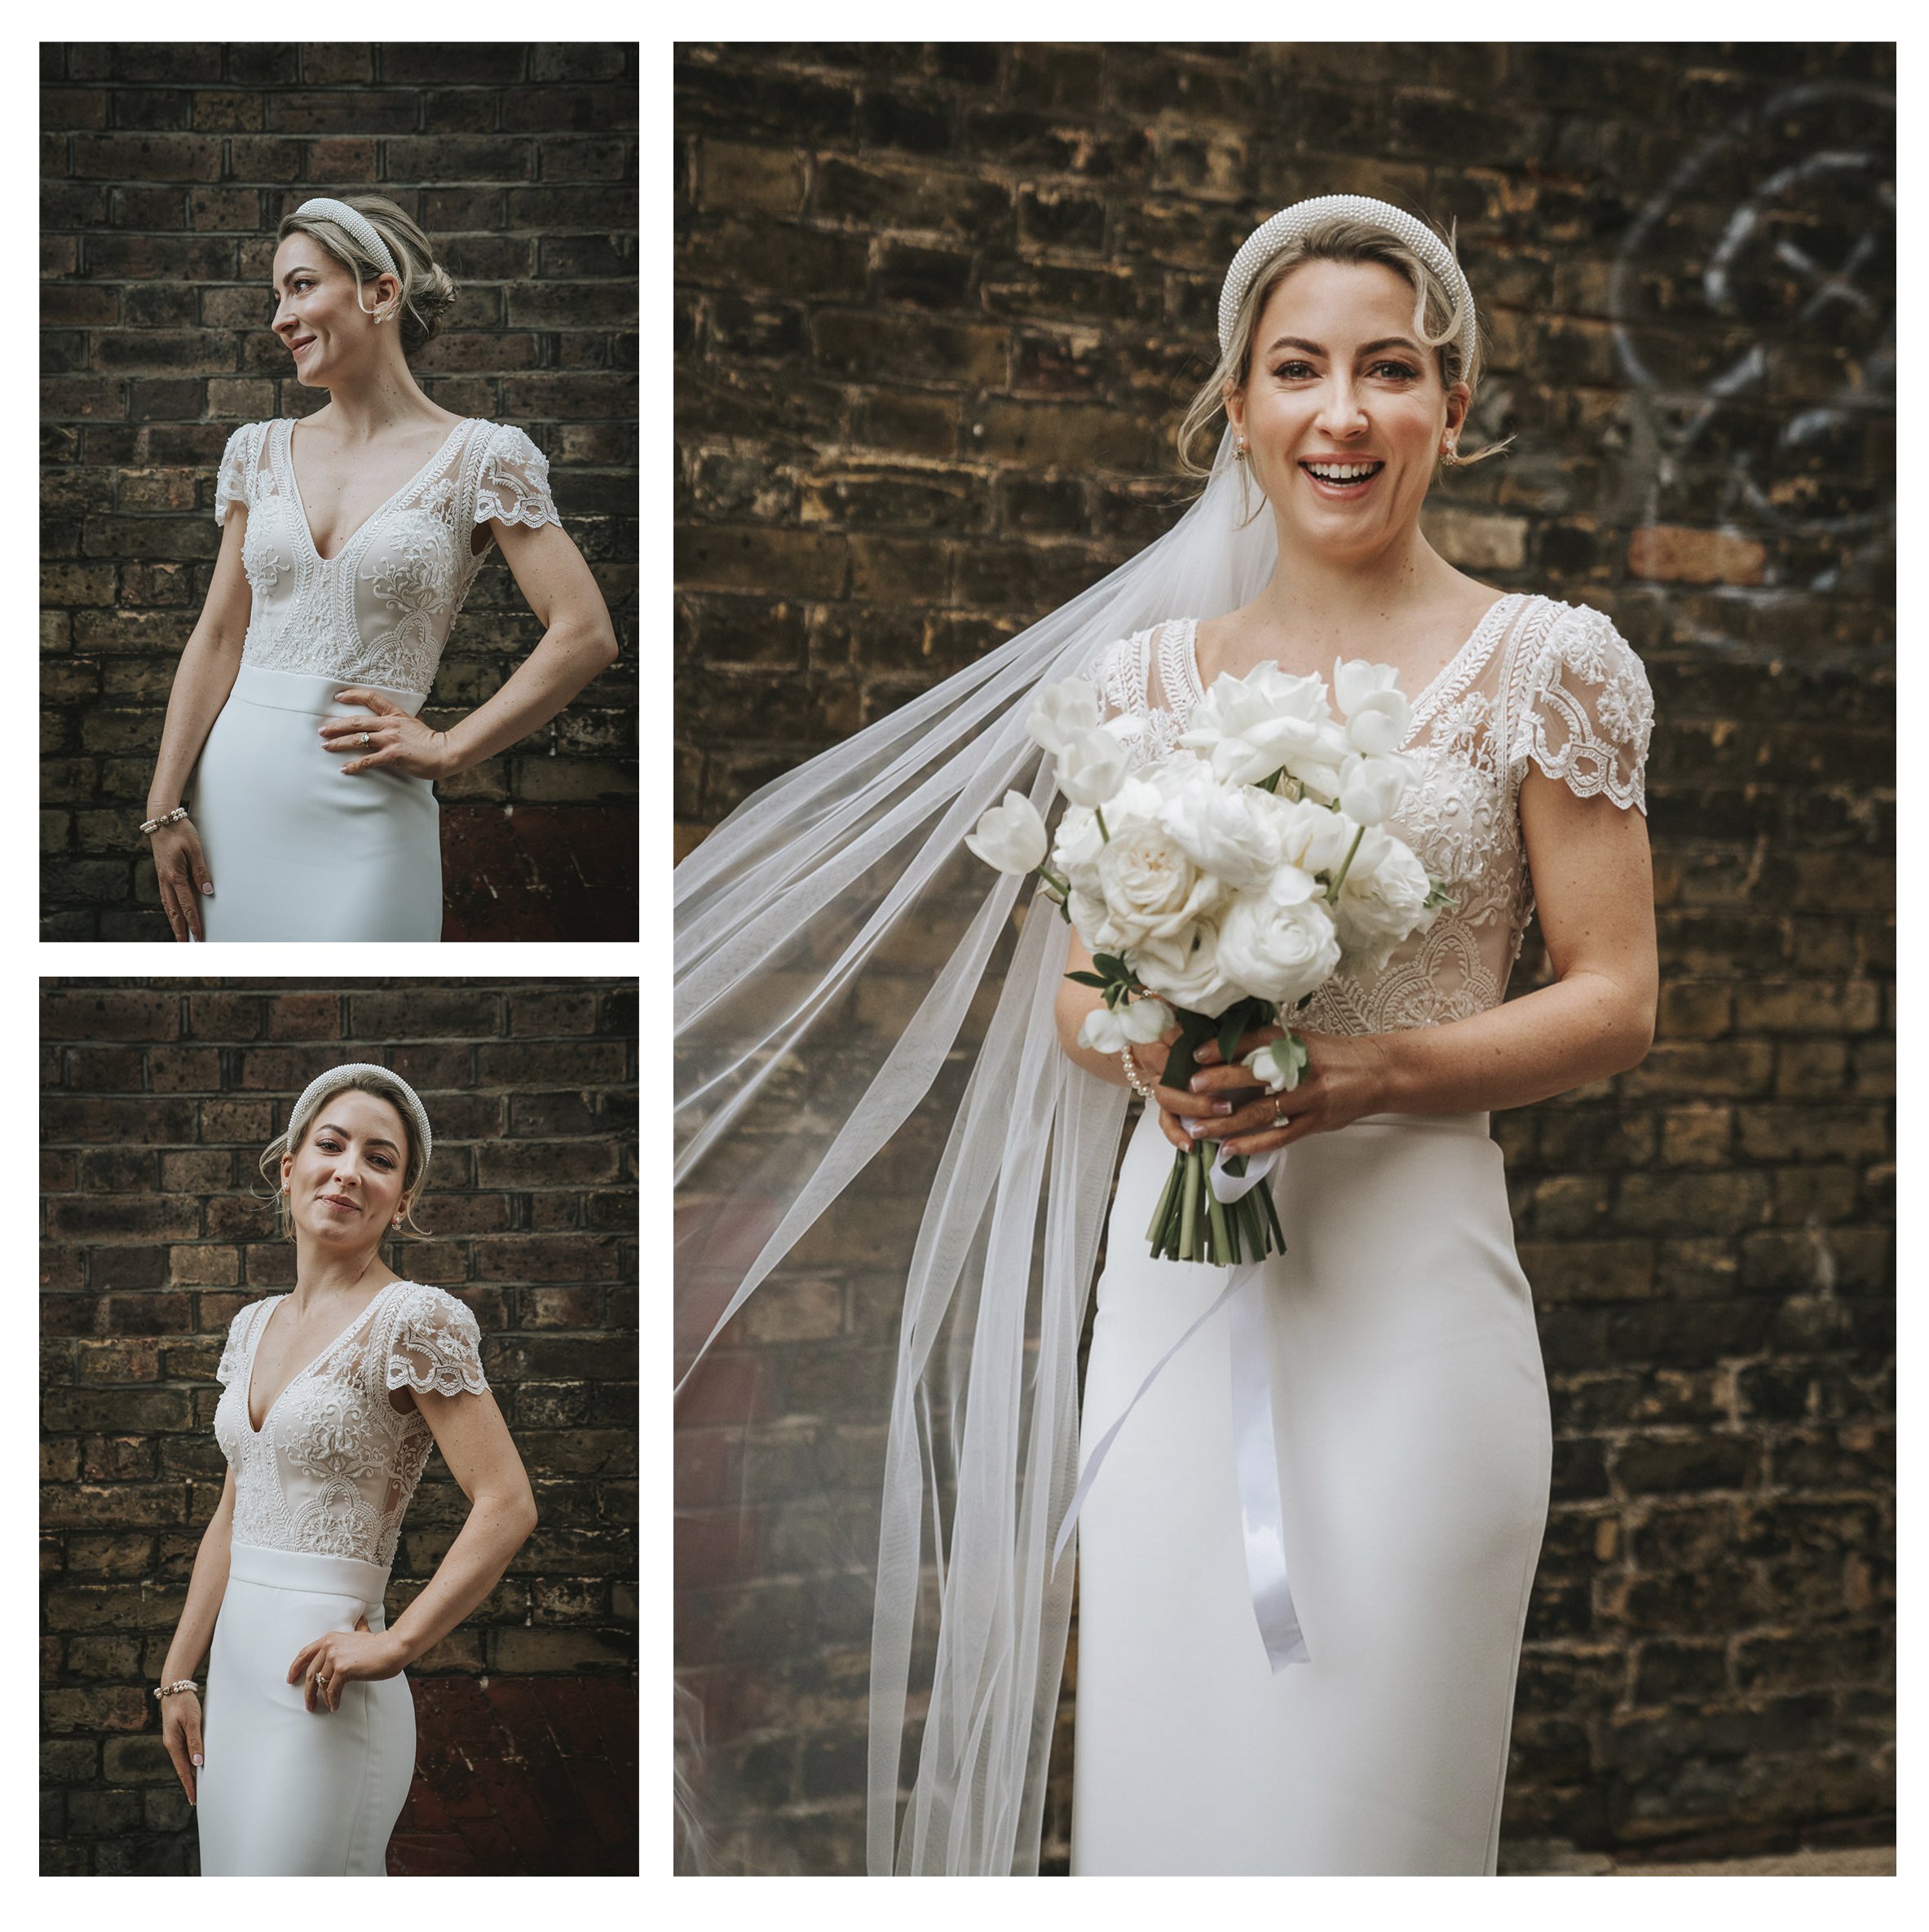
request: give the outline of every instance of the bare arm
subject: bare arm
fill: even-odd
[[[223,1492],[199,1546],[183,1611],[163,1668],[162,1682],[174,1682],[193,1677],[206,1657],[228,1578],[235,1488],[232,1466],[227,1470]]]
[[[558,713],[595,676],[616,661],[618,651],[613,626],[594,576],[574,543],[559,527],[550,523],[534,529],[492,519],[489,527],[529,607],[546,628],[530,655],[492,696],[447,731],[444,777],[469,769],[524,738]]]
[[[184,1606],[161,1675],[163,1685],[192,1678],[209,1651],[229,1576],[235,1484],[232,1464],[227,1471],[223,1492],[199,1546]],[[198,1772],[204,1760],[199,1699],[194,1692],[179,1692],[161,1699],[163,1743],[191,1804],[196,1802]]]
[[[148,792],[146,817],[155,817],[182,802],[182,793],[215,720],[227,700],[238,671],[251,611],[251,595],[241,558],[248,512],[238,501],[229,508],[207,598],[201,615],[179,659],[170,693],[161,741]]]
[[[399,1646],[402,1663],[412,1662],[450,1632],[487,1597],[536,1524],[536,1511],[528,1479],[500,1410],[491,1393],[448,1395],[416,1391],[413,1398],[427,1421],[449,1470],[472,1506],[464,1525],[428,1583],[386,1633]]]

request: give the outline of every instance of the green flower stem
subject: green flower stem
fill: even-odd
[[[1093,809],[1096,820],[1101,836],[1101,841],[1109,842],[1109,831],[1101,808],[1095,806]]]
[[[1162,1237],[1181,1170],[1181,1158],[1175,1158],[1148,1229],[1147,1237],[1156,1256],[1163,1244]]]
[[[1062,902],[1069,897],[1069,882],[1051,871],[1048,866],[1042,863],[1035,869],[1046,884],[1056,889],[1061,897]]]
[[[1363,824],[1357,830],[1341,867],[1329,887],[1326,897],[1329,902],[1336,902],[1342,885],[1362,840],[1366,828]]]
[[[1185,1168],[1180,1238],[1180,1257],[1186,1260],[1196,1257],[1201,1166],[1199,1152],[1196,1147],[1183,1155]]]
[[[1225,1208],[1212,1188],[1210,1167],[1206,1167],[1203,1176],[1204,1191],[1215,1251],[1211,1258],[1223,1264],[1233,1257],[1233,1245]]]

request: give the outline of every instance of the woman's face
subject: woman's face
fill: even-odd
[[[1247,439],[1247,459],[1282,524],[1282,539],[1296,533],[1306,547],[1344,555],[1374,554],[1415,527],[1443,443],[1464,418],[1469,393],[1463,383],[1443,392],[1436,355],[1415,339],[1411,323],[1414,292],[1402,276],[1384,264],[1313,261],[1298,266],[1272,291],[1257,321],[1245,392],[1228,397],[1228,416]],[[1331,483],[1319,480],[1308,465],[1321,459],[1377,465],[1366,481]]]
[[[282,1176],[294,1224],[329,1247],[346,1250],[375,1246],[404,1209],[404,1179],[408,1159],[408,1135],[399,1109],[387,1098],[351,1087],[322,1100],[300,1147],[281,1158]]]
[[[351,270],[310,235],[297,231],[285,237],[276,249],[274,267],[276,307],[272,329],[292,354],[294,374],[305,386],[325,386],[345,369],[357,366],[374,351],[378,333],[374,318],[358,305],[358,285]],[[398,285],[394,277],[383,276],[374,278],[360,299],[371,309],[391,302]]]

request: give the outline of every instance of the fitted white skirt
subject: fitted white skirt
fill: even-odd
[[[1230,1307],[1207,1323],[1165,1369],[1113,1443],[1080,1516],[1072,1869],[1075,1874],[1493,1874],[1520,1647],[1550,1498],[1551,1416],[1530,1289],[1516,1259],[1501,1153],[1482,1114],[1373,1117],[1290,1145],[1271,1181],[1288,1251],[1263,1264],[1264,1317],[1288,1579],[1309,1657],[1273,1674],[1256,1623],[1246,1564],[1231,1416]],[[1149,1259],[1145,1230],[1172,1154],[1149,1113],[1129,1142],[1111,1219],[1084,1395],[1081,1465],[1154,1363],[1227,1285],[1224,1270]]]
[[[355,1559],[271,1550],[236,1542],[210,1656],[204,1712],[204,1766],[198,1780],[196,1810],[202,1876],[386,1876],[386,1847],[413,1779],[416,1730],[413,1697],[405,1677],[349,1683],[335,1711],[306,1709],[302,1683],[286,1681],[294,1658],[311,1641],[331,1631],[351,1631],[363,1616],[373,1632],[383,1630],[386,1570]]]
[[[243,666],[205,743],[188,787],[190,807],[215,890],[200,902],[207,940],[439,941],[442,925],[442,876],[438,805],[430,781],[382,770],[342,775],[353,754],[329,750],[318,734],[324,717],[369,715],[362,705],[336,704],[333,695],[352,681]],[[384,689],[380,694],[413,716],[421,709],[423,695]]]

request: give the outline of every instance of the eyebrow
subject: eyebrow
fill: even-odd
[[[367,1136],[365,1145],[386,1148],[399,1155],[401,1150],[392,1142],[382,1136]],[[353,1136],[346,1129],[335,1123],[324,1122],[316,1128],[316,1132],[333,1131],[345,1139],[352,1139]]]
[[[1363,345],[1357,353],[1366,355],[1391,347],[1403,348],[1417,355],[1423,352],[1409,338],[1397,336],[1376,340]],[[1293,347],[1324,356],[1328,352],[1323,346],[1303,338],[1281,337],[1270,344],[1265,352],[1268,355],[1281,347]]]

